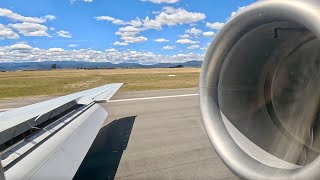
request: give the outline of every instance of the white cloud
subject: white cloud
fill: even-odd
[[[132,21],[127,22],[127,24],[132,26],[135,27],[139,27],[143,25],[143,23],[141,19],[137,18],[134,20],[130,20]]]
[[[52,21],[56,19],[56,17],[52,15],[47,15],[43,17],[43,19]]]
[[[117,19],[109,16],[100,16],[95,18],[98,20],[109,21],[113,23],[113,24],[122,25],[127,25],[127,26],[119,28],[117,32],[114,34],[121,36],[121,39],[125,41],[124,42],[120,42],[118,41],[114,43],[114,45],[121,46],[125,46],[129,44],[130,43],[138,43],[147,41],[147,38],[146,38],[142,36],[135,36],[138,34],[143,30],[139,27],[144,23],[139,19],[133,20],[126,22],[122,20]]]
[[[118,25],[130,25],[135,27],[139,27],[147,29],[161,29],[162,25],[167,25],[171,26],[175,25],[188,24],[200,21],[205,19],[206,18],[205,14],[196,12],[190,12],[182,8],[164,7],[160,13],[154,18],[156,19],[151,19],[147,16],[146,18],[142,20],[138,18],[134,20],[128,21],[121,20],[110,16],[101,16],[95,17],[96,20],[101,21],[108,21]]]
[[[199,49],[201,47],[198,45],[193,45],[191,46],[190,46],[186,49]]]
[[[48,51],[53,52],[63,52],[65,50],[61,48],[49,48]]]
[[[158,4],[164,3],[168,3],[171,4],[179,2],[181,0],[140,0],[142,1],[146,1]]]
[[[4,17],[8,18],[12,21],[14,21],[12,23],[7,25],[7,29],[5,29],[5,33],[3,28],[2,32],[3,31],[2,33],[11,34],[11,38],[17,38],[17,34],[13,32],[9,32],[8,26],[9,27],[16,29],[19,33],[25,36],[48,36],[50,35],[46,32],[48,29],[43,23],[57,19],[56,18],[56,17],[52,15],[46,15],[42,17],[29,17],[21,15],[12,11],[8,9],[2,8],[0,8],[0,17]]]
[[[95,17],[96,20],[101,21],[108,21],[114,24],[124,26],[120,28],[115,34],[121,36],[120,39],[124,40],[124,42],[116,42],[115,45],[124,45],[123,43],[134,43],[143,42],[147,41],[147,38],[137,35],[142,32],[150,29],[161,30],[163,26],[172,26],[177,25],[188,24],[200,21],[206,18],[205,14],[196,12],[189,12],[182,8],[164,7],[161,12],[156,12],[156,16],[153,20],[147,16],[145,19],[136,18],[136,19],[130,21],[126,21],[109,16],[101,16]],[[165,42],[167,41],[162,41]]]
[[[29,50],[34,49],[32,47],[27,44],[23,43],[16,43],[18,44],[14,44],[10,46],[9,45],[10,50],[14,51]]]
[[[101,62],[110,62],[114,63],[131,62],[135,62],[143,64],[168,63],[178,63],[194,60],[203,60],[204,54],[189,53],[187,54],[165,55],[161,55],[155,54],[151,52],[142,52],[129,50],[121,51],[114,49],[108,49],[104,51],[93,50],[87,49],[69,50],[65,50],[57,47],[48,49],[35,48],[23,43],[20,43],[9,46],[4,46],[0,47],[0,54],[6,54],[6,56],[0,56],[0,62],[28,61],[78,61]]]
[[[203,32],[203,34],[202,32],[203,36],[208,37],[212,37],[216,34],[214,32],[210,31],[206,32]]]
[[[134,20],[128,21],[126,21],[114,18],[115,17],[107,16],[99,16],[94,18],[99,21],[108,21],[112,23],[112,24],[121,25],[127,25],[135,27],[139,27],[143,25],[143,24],[142,20],[138,18]]]
[[[184,34],[179,36],[181,39],[187,39],[191,38],[191,36],[187,34]]]
[[[109,16],[99,16],[94,18],[99,21],[109,21],[113,23],[114,24],[121,25],[125,25],[126,23],[122,20],[117,19]]]
[[[152,11],[152,14],[159,14],[161,12],[159,11]]]
[[[113,48],[108,48],[110,49],[106,49],[106,52],[116,52],[117,50]]]
[[[201,34],[202,32],[202,30],[195,28],[190,28],[192,29],[187,29],[185,32],[189,34],[191,34],[196,36]]]
[[[118,46],[127,46],[128,44],[129,43],[116,41],[113,45]]]
[[[25,36],[48,36],[50,35],[46,32],[48,29],[47,27],[41,24],[25,22],[22,23],[10,24],[8,26],[13,28],[17,30],[18,30],[19,33],[24,35]]]
[[[147,38],[142,36],[134,37],[129,36],[127,37],[122,37],[120,38],[126,42],[124,43],[139,43],[144,42],[148,40]]]
[[[157,39],[154,41],[162,43],[163,42],[168,42],[170,41],[164,38],[161,38]]]
[[[36,23],[40,24],[46,22],[47,20],[51,20],[55,19],[55,17],[51,15],[48,15],[42,18],[34,17],[29,17],[23,16],[17,13],[15,13],[8,9],[2,8],[0,8],[0,17],[6,17],[12,20],[21,22]]]
[[[155,19],[156,21],[163,25],[167,25],[171,26],[180,24],[188,24],[200,21],[205,19],[206,18],[205,14],[201,13],[193,12],[189,12],[184,9],[180,8],[176,9],[172,7],[164,7],[164,12],[161,12]]]
[[[61,30],[62,31],[58,31],[57,34],[58,36],[66,38],[72,38],[72,34],[70,32]]]
[[[87,3],[92,3],[94,1],[92,0],[80,0]],[[73,4],[78,0],[69,0],[70,3]]]
[[[143,21],[143,25],[142,29],[145,30],[152,29],[161,30],[162,28],[162,24],[159,22],[153,19],[151,19],[147,16]]]
[[[177,12],[179,10],[175,8],[170,6],[166,6],[162,8],[163,12],[170,14],[173,14]]]
[[[137,32],[146,31],[144,30],[153,29],[160,30],[164,25],[170,26],[186,24],[188,24],[200,21],[206,18],[205,14],[196,12],[189,12],[182,8],[164,7],[161,12],[157,12],[157,16],[153,19],[147,16],[145,19],[136,18],[135,20],[127,21],[122,20],[109,16],[101,16],[95,17],[96,20],[101,21],[108,21],[114,24],[118,25],[129,26],[134,27],[139,29],[140,30],[135,32]],[[118,34],[120,34],[121,30],[119,29]]]
[[[50,26],[50,30],[53,31],[56,29],[52,27],[51,28]]]
[[[175,46],[164,46],[163,49],[166,50],[172,50],[176,48]]]
[[[1,41],[3,39],[18,39],[19,37],[19,35],[12,30],[13,29],[7,27],[2,24],[0,24],[0,37]]]
[[[206,24],[206,28],[207,27],[211,29],[217,30],[221,29],[224,25],[224,23],[217,22],[211,23],[207,22]]]
[[[68,47],[77,47],[79,45],[75,44],[69,44]]]
[[[120,28],[119,29],[119,30],[114,34],[122,36],[123,37],[133,36],[137,35],[140,31],[140,29],[132,26],[128,26]]]
[[[183,44],[198,44],[199,42],[200,41],[195,41],[188,39],[180,39],[176,41],[176,43]]]

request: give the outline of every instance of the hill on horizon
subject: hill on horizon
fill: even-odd
[[[111,68],[109,69],[116,68],[161,68],[184,67],[201,67],[202,65],[202,61],[190,61],[182,63],[161,63],[150,65],[144,65],[137,63],[125,63],[115,64],[108,62],[93,62],[73,61],[44,61],[40,62],[10,62],[0,63],[0,71],[5,71],[28,70],[47,70],[52,69],[52,65],[55,64],[57,69],[80,69],[78,68],[87,69],[106,69]]]

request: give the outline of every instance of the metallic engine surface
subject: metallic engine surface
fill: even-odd
[[[319,91],[320,85],[319,79],[320,71],[320,2],[313,0],[264,0],[253,4],[242,10],[230,20],[220,31],[209,48],[203,64],[200,81],[200,97],[202,118],[206,131],[213,146],[220,157],[229,168],[241,178],[248,179],[320,179],[320,158],[317,158],[320,152],[319,107],[320,95]]]

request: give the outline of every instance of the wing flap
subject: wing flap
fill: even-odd
[[[108,114],[100,105],[96,104],[79,116],[76,121],[73,121],[51,138],[46,141],[41,145],[5,172],[6,178],[9,179],[48,179],[48,175],[52,179],[72,179],[76,172],[89,149],[104,121]]]

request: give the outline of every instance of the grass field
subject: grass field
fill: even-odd
[[[154,90],[165,89],[188,88],[197,87],[199,78],[200,70],[199,68],[189,68],[171,69],[167,69],[121,69],[99,70],[63,70],[41,71],[2,72],[0,72],[0,99],[31,96],[64,95],[110,83],[124,83],[124,85],[119,91],[131,91]]]

